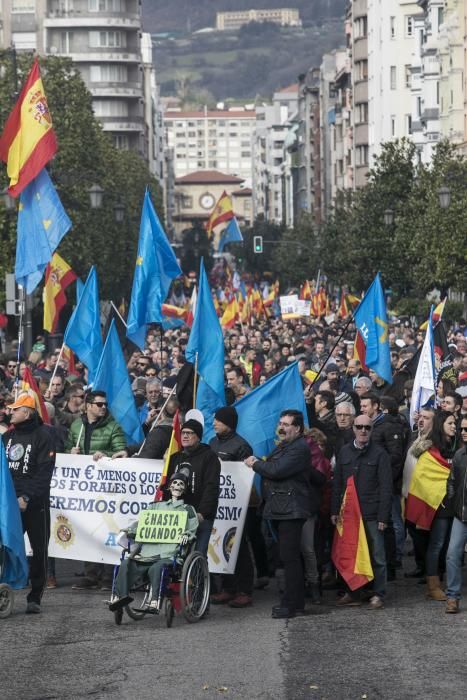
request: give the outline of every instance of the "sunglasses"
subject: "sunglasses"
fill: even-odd
[[[94,402],[90,405],[95,405],[100,408],[105,407],[107,407],[108,404],[105,402]]]
[[[367,425],[355,424],[354,423],[354,427],[358,430],[366,431],[370,432],[372,430],[372,426]]]
[[[15,363],[13,364],[8,364],[8,368],[11,369],[9,368],[13,369],[17,367],[17,364]]]
[[[460,432],[467,432],[467,427],[461,427],[460,430]]]

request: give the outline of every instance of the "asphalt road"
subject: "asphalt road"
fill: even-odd
[[[270,590],[256,593],[254,607],[244,610],[212,607],[209,616],[199,623],[190,625],[181,617],[175,619],[172,629],[166,629],[163,618],[148,618],[136,623],[125,616],[121,627],[116,626],[104,603],[105,593],[71,591],[74,570],[80,568],[76,562],[58,562],[59,588],[44,595],[42,615],[24,616],[25,591],[17,592],[14,615],[0,622],[0,700],[72,700],[82,698],[126,700],[239,698],[243,700],[316,698],[322,700],[462,700],[467,697],[467,611],[451,616],[444,614],[444,604],[425,600],[423,586],[401,578],[390,587],[385,610],[373,611],[362,608],[336,609],[333,605],[335,591],[326,591],[324,605],[314,607],[315,614],[287,622],[270,619],[270,606],[276,602],[275,583],[270,583]]]

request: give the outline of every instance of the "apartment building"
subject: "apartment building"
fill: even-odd
[[[152,127],[145,119],[145,101],[152,98],[144,92],[152,84],[144,79],[141,39],[141,10],[139,0],[3,0],[0,6],[0,18],[2,22],[2,46],[7,47],[13,43],[18,51],[36,51],[40,54],[61,55],[71,58],[80,72],[93,97],[93,109],[104,130],[112,135],[115,144],[118,148],[135,150],[150,160],[152,146],[148,131]],[[147,49],[144,64],[148,66],[149,61]]]
[[[251,186],[252,172],[252,146],[256,123],[256,109],[221,109],[211,111],[206,108],[201,111],[187,111],[175,109],[167,110],[164,115],[164,122],[167,146],[173,153],[173,164],[175,177],[178,178],[199,170],[216,170],[243,178],[246,186]]]
[[[335,95],[334,106],[327,115],[330,125],[331,152],[330,173],[331,190],[330,195],[330,200],[332,204],[340,191],[354,188],[354,178],[353,119],[352,86],[352,70],[350,50],[352,30],[350,9],[347,14],[344,27],[347,49],[336,56],[336,72],[334,78],[334,91]]]
[[[284,8],[279,8],[275,9],[251,9],[243,11],[231,12],[218,12],[216,15],[216,29],[219,31],[236,31],[242,26],[251,22],[269,22],[283,26],[302,26],[298,9]]]
[[[368,122],[369,162],[372,163],[373,157],[380,154],[383,142],[412,136],[412,109],[411,104],[412,62],[416,47],[415,20],[421,13],[419,5],[412,0],[387,0],[383,3],[378,0],[367,0],[368,48]]]
[[[279,224],[285,220],[283,182],[283,169],[285,154],[284,145],[289,129],[289,120],[297,112],[298,98],[298,85],[294,84],[276,92],[273,96],[272,104],[264,104],[256,107],[256,128],[253,143],[253,206],[255,218],[262,216],[267,220]]]
[[[320,68],[310,68],[306,74],[299,75],[298,107],[297,128],[296,132],[297,142],[296,160],[297,174],[296,219],[303,213],[310,213],[318,226],[321,222],[322,203],[321,176],[320,102]]]
[[[440,130],[442,138],[448,138],[452,143],[461,144],[467,141],[467,117],[465,109],[466,92],[465,65],[467,58],[467,43],[465,43],[465,35],[467,31],[467,0],[446,0],[443,21],[439,33],[440,87]]]
[[[349,48],[352,61],[353,124],[353,160],[355,172],[354,187],[358,188],[366,186],[369,162],[368,85],[368,4],[367,0],[352,0],[350,9],[351,27],[350,44]]]
[[[414,28],[416,39],[416,47],[412,62],[412,80],[411,84],[412,102],[412,137],[417,147],[418,156],[421,162],[428,163],[432,160],[433,151],[441,136],[440,129],[440,82],[439,33],[444,20],[444,0],[417,0],[422,13],[414,17]]]

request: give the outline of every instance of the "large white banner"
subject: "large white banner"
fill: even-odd
[[[51,530],[49,556],[114,564],[118,562],[122,550],[116,541],[119,531],[138,519],[138,515],[153,500],[163,467],[163,460],[135,459],[116,459],[104,458],[95,463],[90,455],[57,454],[56,465],[52,479],[50,500]],[[253,480],[253,472],[240,462],[222,462],[218,511],[214,524],[208,551],[209,570],[214,573],[233,573],[236,562]]]

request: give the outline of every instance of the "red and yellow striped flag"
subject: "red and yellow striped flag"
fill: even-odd
[[[410,484],[406,503],[405,516],[406,520],[413,523],[420,529],[430,530],[436,512],[446,494],[446,486],[450,471],[450,465],[441,455],[437,449],[433,447],[431,449],[422,453],[415,466]]]
[[[21,391],[26,391],[34,397],[36,409],[40,417],[45,424],[50,424],[50,419],[45,404],[44,400],[40,392],[37,384],[28,366],[24,371],[23,378],[21,382]]]
[[[76,275],[68,264],[55,252],[51,261],[48,265],[46,270],[44,290],[43,291],[44,315],[43,328],[50,333],[55,332],[58,322],[60,311],[65,305],[67,301],[64,291],[70,283],[76,280]]]
[[[366,535],[353,475],[347,479],[347,485],[340,511],[339,521],[335,530],[331,558],[338,571],[352,591],[362,587],[374,578]]]
[[[348,308],[346,294],[342,292],[339,306],[338,311],[338,316],[343,319],[347,318],[349,314],[349,310]]]
[[[220,224],[229,221],[234,218],[234,214],[231,197],[224,191],[213,209],[206,225],[207,236],[210,238],[214,228]]]
[[[40,172],[57,151],[57,142],[41,79],[39,65],[36,58],[18,99],[6,122],[0,141],[0,158],[7,163],[7,171],[10,181],[8,193],[16,198],[24,189]]]
[[[436,307],[433,311],[432,320],[433,326],[437,324],[441,320],[447,300],[446,296]],[[419,327],[420,330],[427,330],[428,326],[428,320],[424,321]]]
[[[181,427],[179,410],[177,410],[174,417],[171,439],[166,453],[164,466],[160,481],[155,496],[154,501],[159,502],[163,500],[163,489],[167,481],[168,468],[171,456],[181,450]]]
[[[235,295],[228,304],[220,320],[221,326],[228,329],[232,328],[240,319],[240,311],[238,303]]]

